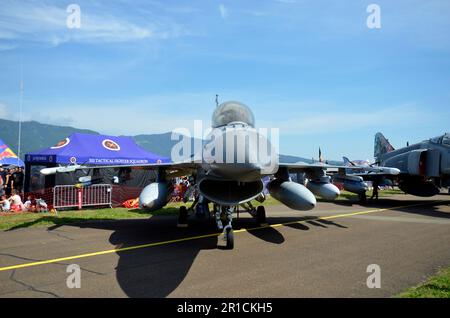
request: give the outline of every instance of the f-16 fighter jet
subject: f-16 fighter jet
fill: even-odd
[[[272,196],[290,208],[297,210],[312,210],[316,204],[316,195],[329,199],[335,199],[340,194],[339,189],[330,182],[330,177],[326,175],[326,169],[331,168],[349,169],[349,167],[323,164],[291,163],[280,163],[277,147],[263,130],[256,130],[254,115],[248,106],[236,101],[230,101],[217,105],[212,116],[212,127],[208,136],[202,141],[193,156],[186,157],[179,154],[188,152],[182,150],[183,140],[172,149],[172,163],[138,165],[145,169],[156,171],[156,181],[146,186],[142,191],[139,198],[140,208],[152,211],[160,209],[166,205],[171,195],[170,186],[172,178],[180,176],[190,176],[196,189],[197,197],[193,205],[207,202],[212,203],[215,220],[219,229],[223,231],[223,238],[226,242],[226,247],[230,249],[234,247],[234,238],[232,224],[233,214],[239,206],[246,205],[259,223],[264,223],[266,218],[264,206],[253,209],[250,201],[256,199],[263,201],[264,184],[262,179],[270,177],[267,189]],[[73,166],[46,168],[40,171],[44,175],[74,171],[80,169],[103,168],[99,166],[71,165]],[[355,169],[397,174],[397,168],[354,166]],[[289,173],[304,173],[309,181],[307,187],[291,180]],[[183,205],[179,210],[179,226],[187,226],[188,209]]]

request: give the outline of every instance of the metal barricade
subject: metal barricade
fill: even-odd
[[[84,187],[79,187],[72,185],[58,185],[53,188],[53,205],[55,209],[60,208],[78,207],[80,209],[89,206],[107,206],[112,207],[112,186],[108,184],[96,184]]]

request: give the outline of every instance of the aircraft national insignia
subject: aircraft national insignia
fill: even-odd
[[[109,150],[118,151],[120,150],[120,146],[114,141],[108,139],[104,139],[102,143],[103,147],[104,147]]]

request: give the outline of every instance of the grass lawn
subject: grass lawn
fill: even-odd
[[[387,190],[380,190],[378,191],[379,197],[385,197],[398,194],[404,194],[404,192],[398,189],[391,190],[385,189]],[[355,201],[359,200],[358,199],[358,195],[347,191],[341,191],[341,193],[338,199],[345,199]],[[372,190],[366,192],[367,199],[368,197],[369,199],[372,195]]]
[[[34,226],[49,226],[83,222],[91,220],[111,220],[141,218],[148,218],[154,215],[177,215],[178,209],[184,203],[170,203],[165,207],[157,211],[150,212],[138,209],[116,208],[103,208],[95,209],[73,210],[59,211],[58,214],[50,213],[23,213],[0,216],[0,230],[11,230]],[[270,205],[282,204],[269,195],[263,204],[256,201],[251,202],[256,206],[263,205],[267,206]],[[338,200],[357,200],[357,195],[343,190]],[[384,196],[401,193],[401,191],[395,190],[378,191],[380,196]],[[367,196],[371,196],[370,191]],[[318,202],[322,201],[319,197]]]
[[[405,292],[398,295],[395,297],[406,298],[450,298],[450,267],[440,271],[437,275],[432,277],[426,282],[416,287],[411,288]]]

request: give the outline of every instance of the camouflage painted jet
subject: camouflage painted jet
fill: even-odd
[[[439,193],[441,187],[450,187],[450,135],[449,133],[398,149],[395,149],[383,135],[380,131],[375,135],[374,148],[374,155],[377,165],[384,166],[394,167],[400,170],[400,174],[394,178],[398,180],[400,189],[409,194],[417,196],[427,197],[435,195]]]

